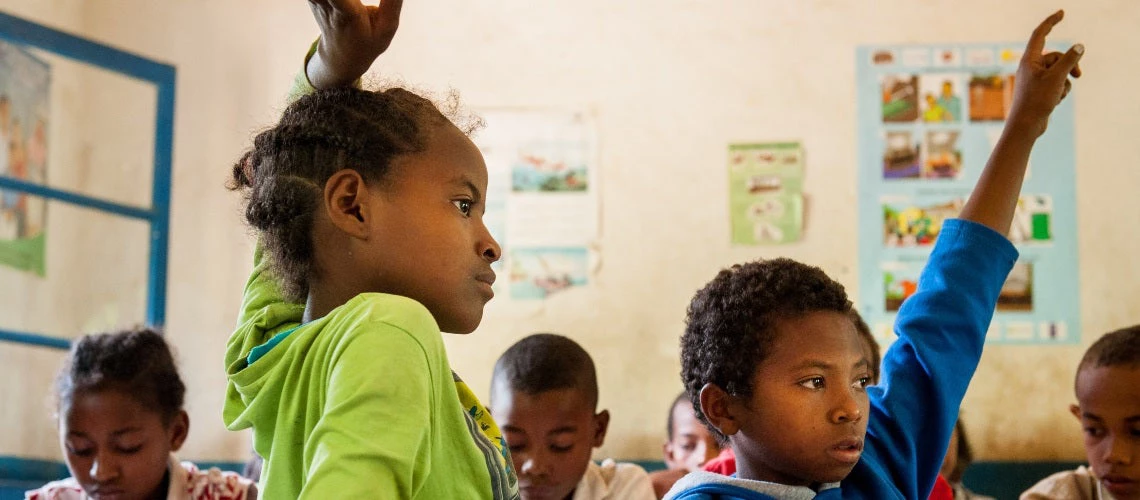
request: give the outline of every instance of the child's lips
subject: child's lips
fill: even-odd
[[[838,461],[842,463],[854,465],[859,461],[863,447],[863,441],[859,439],[849,438],[838,442],[828,450],[829,455]]]
[[[1110,474],[1101,478],[1102,485],[1111,492],[1116,495],[1128,494],[1140,492],[1140,482],[1136,479],[1120,475]]]
[[[520,485],[520,492],[524,498],[535,500],[539,500],[551,498],[553,497],[553,488],[549,486],[526,486]]]
[[[100,500],[106,499],[107,500],[115,500],[124,497],[124,493],[122,490],[107,488],[100,488],[91,493],[92,498]]]
[[[495,272],[491,271],[479,273],[475,276],[475,281],[478,283],[484,294],[488,296],[488,300],[494,296],[493,285],[496,278]]]

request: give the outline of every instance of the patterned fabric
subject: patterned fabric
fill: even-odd
[[[201,470],[192,462],[180,462],[172,454],[168,466],[171,480],[167,495],[167,500],[252,500],[256,498],[256,489],[253,482],[235,473],[212,468],[206,471]],[[40,488],[25,493],[25,500],[86,500],[91,499],[73,477],[62,480],[51,482]]]
[[[498,426],[467,384],[453,371],[452,373],[459,399],[465,409],[472,437],[486,456],[488,470],[490,474],[494,499],[519,500],[518,482],[506,442]]]

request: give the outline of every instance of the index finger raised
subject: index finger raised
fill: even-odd
[[[1023,55],[1023,60],[1035,60],[1041,57],[1044,49],[1046,37],[1051,31],[1053,27],[1063,19],[1064,15],[1064,10],[1058,10],[1040,23],[1034,30],[1029,40]]]

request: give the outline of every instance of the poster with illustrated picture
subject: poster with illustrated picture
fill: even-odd
[[[51,75],[49,66],[20,46],[0,41],[0,175],[35,184],[45,184],[47,179],[48,121],[50,114],[49,94]],[[19,192],[0,189],[0,265],[45,276],[45,247],[46,199]]]
[[[730,144],[728,152],[729,187],[729,204],[732,239],[732,244],[749,245],[781,244],[798,241],[802,233],[804,204],[803,192],[804,152],[799,142]]]
[[[893,325],[900,307],[917,291],[921,272],[947,220],[958,216],[1000,136],[1012,106],[1016,70],[1024,45],[1012,44],[865,46],[857,50],[859,245],[860,300],[856,306],[882,343],[894,340]],[[987,342],[1002,344],[1074,344],[1080,342],[1080,306],[1074,290],[1078,289],[1073,105],[1080,95],[1071,95],[1054,111],[1046,134],[1036,143],[1008,236],[1019,252],[1019,259],[1001,289]],[[1069,45],[1053,43],[1047,50],[1059,50]]]
[[[503,257],[492,266],[497,276],[494,287],[499,296],[517,300],[539,300],[589,284],[599,238],[598,143],[593,117],[587,113],[571,111],[512,109],[488,109],[479,113],[485,125],[473,138],[483,154],[488,172],[488,182],[483,221],[503,249]]]

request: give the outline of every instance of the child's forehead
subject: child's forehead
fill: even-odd
[[[105,389],[90,391],[80,391],[73,395],[62,416],[61,423],[68,428],[111,427],[119,427],[144,424],[160,420],[160,416],[136,398],[122,390],[116,389]]]
[[[853,322],[847,314],[834,311],[814,311],[794,316],[781,316],[773,318],[769,334],[773,351],[780,349],[790,349],[798,351],[810,352],[819,345],[817,341],[837,341],[859,346],[861,340]]]
[[[538,392],[525,391],[511,387],[507,389],[508,397],[498,397],[495,406],[500,406],[509,411],[519,410],[532,411],[540,410],[546,414],[573,415],[584,413],[592,415],[594,409],[589,406],[589,397],[585,390],[577,387],[570,387],[551,389]]]
[[[1140,406],[1140,366],[1116,365],[1118,366],[1091,366],[1083,368],[1078,373],[1076,383],[1076,396],[1083,406],[1090,403],[1103,402],[1124,403],[1129,402]]]

